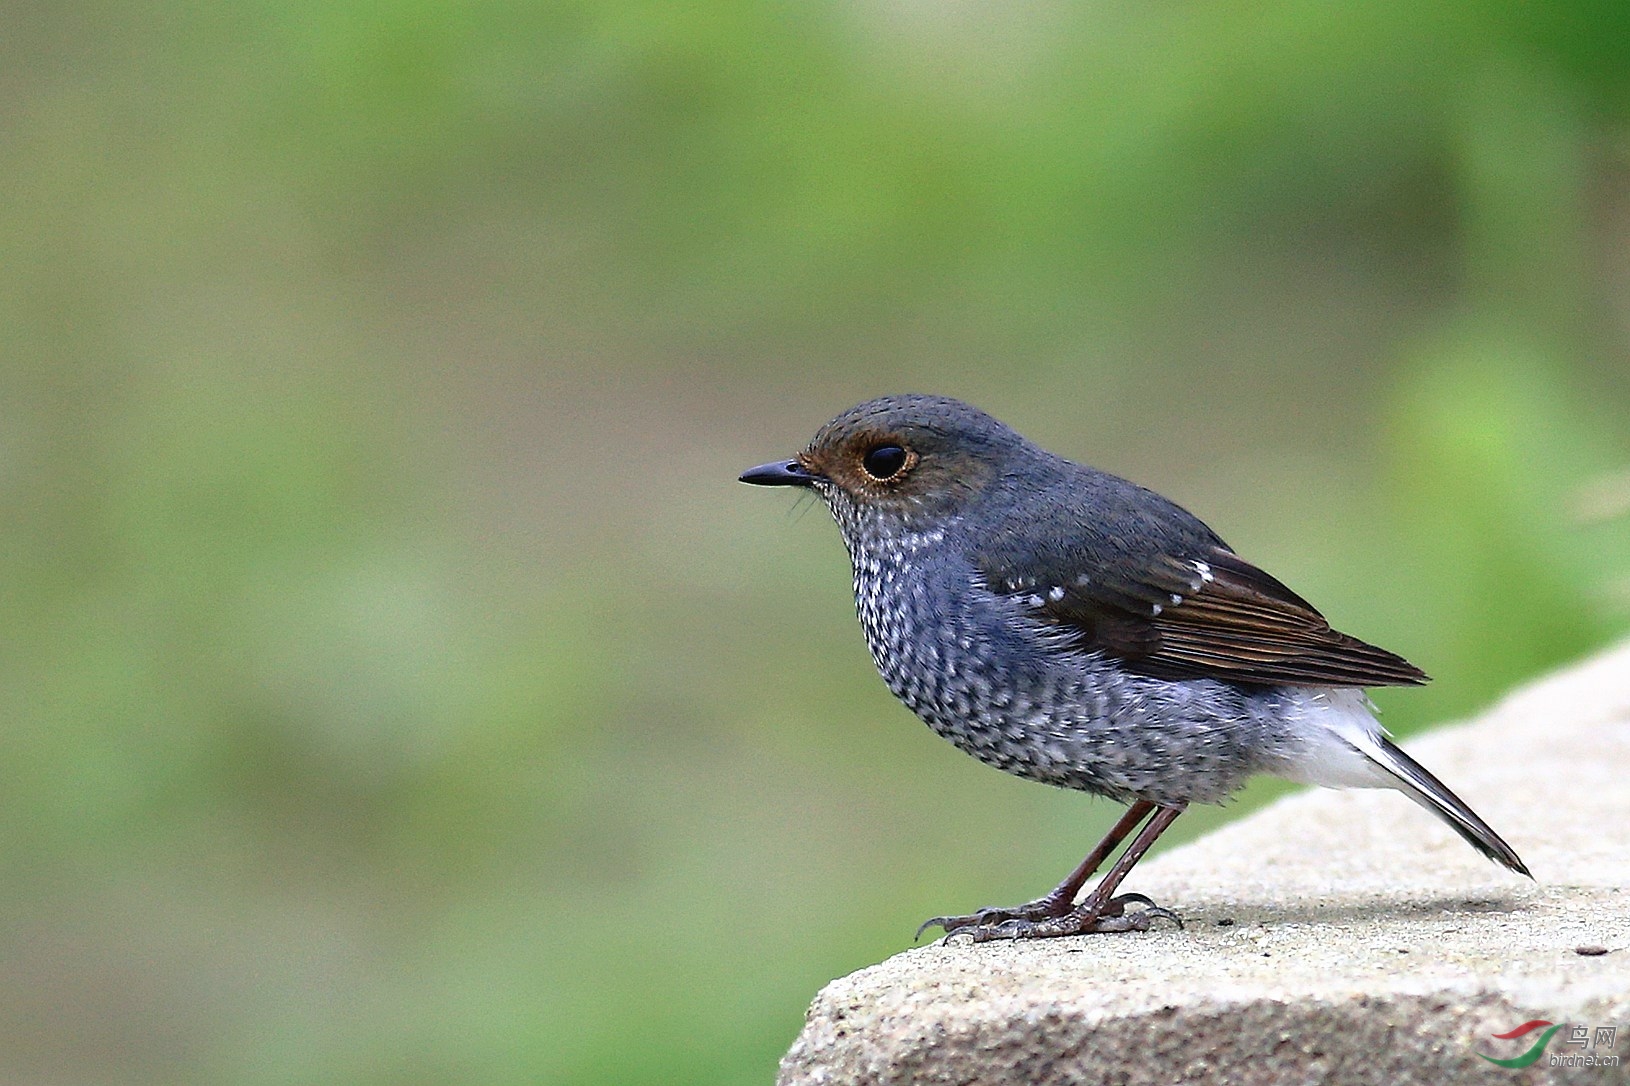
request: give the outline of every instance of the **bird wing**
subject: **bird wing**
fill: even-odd
[[[1113,657],[1135,672],[1165,679],[1210,678],[1251,684],[1360,687],[1425,684],[1428,676],[1402,657],[1335,630],[1315,608],[1276,579],[1238,556],[1197,518],[1159,496],[1112,477],[1084,506],[1072,500],[1015,521],[1016,530],[993,533],[982,553],[981,572],[991,590],[1021,598],[1037,617],[1071,631],[1080,649]]]

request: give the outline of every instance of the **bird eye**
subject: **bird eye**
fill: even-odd
[[[899,474],[906,464],[908,457],[906,450],[896,445],[882,445],[865,454],[862,460],[862,465],[867,474],[877,481],[885,481]]]

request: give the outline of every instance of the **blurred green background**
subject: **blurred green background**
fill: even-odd
[[[1396,732],[1473,711],[1516,682],[1609,642],[1630,624],[1630,7],[1622,3],[741,3],[9,4],[0,47],[0,504],[0,727],[0,1080],[39,1083],[764,1083],[820,983],[902,948],[923,916],[1037,894],[1074,863],[1118,808],[1005,778],[954,752],[896,705],[871,670],[852,612],[844,555],[822,509],[734,483],[742,467],[794,451],[834,412],[883,391],[931,391],[969,398],[1048,446],[1167,492],[1353,632],[1403,652],[1437,677],[1429,689],[1378,694]],[[1199,812],[1178,824],[1191,837],[1228,813]]]

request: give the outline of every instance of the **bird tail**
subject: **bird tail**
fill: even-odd
[[[1366,744],[1363,751],[1394,779],[1393,786],[1442,819],[1475,849],[1490,859],[1519,874],[1532,878],[1531,873],[1510,845],[1464,802],[1432,774],[1383,735],[1373,735],[1373,745]]]

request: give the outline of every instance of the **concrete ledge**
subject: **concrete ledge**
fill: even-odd
[[[1491,864],[1400,794],[1373,792],[1304,792],[1138,868],[1126,885],[1181,913],[1187,929],[976,947],[963,942],[914,949],[827,985],[811,1006],[803,1032],[781,1063],[780,1084],[1171,1083],[1175,1082],[1436,1084],[1551,1081],[1630,1082],[1630,644],[1517,692],[1480,720],[1434,733],[1406,746],[1506,836],[1537,876],[1534,885]],[[1547,1069],[1549,1055],[1581,1052],[1555,1036],[1538,1063],[1522,1073],[1495,1067],[1476,1055],[1518,1056],[1539,1038],[1491,1039],[1531,1019],[1618,1027],[1615,1047],[1583,1050],[1620,1056],[1619,1068]]]

